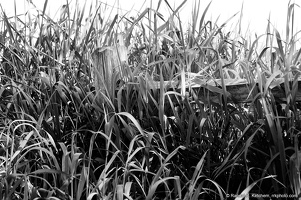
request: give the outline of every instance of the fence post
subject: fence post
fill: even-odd
[[[118,40],[115,46],[113,46],[98,48],[94,51],[92,55],[93,63],[94,67],[93,68],[93,76],[95,89],[97,92],[100,91],[104,93],[109,92],[107,93],[111,94],[115,88],[113,88],[113,81],[115,81],[114,77],[114,73],[119,73],[119,78],[123,78],[124,74],[124,70],[123,67],[125,63],[127,63],[128,58],[126,45],[124,47],[124,42],[122,34],[118,34]]]

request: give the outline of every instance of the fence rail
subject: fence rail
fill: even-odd
[[[269,97],[273,94],[273,97],[277,100],[283,102],[287,102],[287,95],[285,94],[284,79],[282,78],[277,78],[268,86],[270,87],[262,86],[260,89],[260,84],[255,82],[253,84],[246,81],[248,80],[241,79],[237,80],[229,79],[223,80],[225,81],[227,96],[227,101],[230,102],[242,103],[246,102],[252,102],[256,94],[260,93]],[[186,93],[192,91],[196,98],[205,103],[214,102],[219,103],[221,100],[223,92],[221,85],[221,80],[219,79],[213,81],[209,81],[200,79],[195,79],[186,84]],[[291,90],[289,94],[297,102],[301,102],[301,81],[300,79],[295,83],[294,87],[298,87],[294,90]],[[168,90],[174,90],[181,93],[181,89],[177,82],[164,81],[164,87]],[[160,82],[154,82],[149,85],[153,85],[153,89],[160,89]],[[289,82],[292,89],[293,82],[293,81]]]

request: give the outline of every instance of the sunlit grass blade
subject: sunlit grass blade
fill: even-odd
[[[255,181],[246,188],[244,189],[242,193],[240,193],[238,197],[235,198],[235,200],[241,200],[248,197],[246,196],[249,196],[249,193],[254,186],[259,182],[263,180],[264,179],[273,178],[276,176],[271,176],[273,175],[269,176],[268,176]]]

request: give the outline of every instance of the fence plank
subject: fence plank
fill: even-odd
[[[208,81],[200,79],[192,82],[187,88],[188,93],[189,87],[193,90],[199,100],[205,103],[213,102],[220,103],[221,98],[221,94],[208,89],[207,85],[213,86],[221,89],[221,80],[219,79]],[[225,80],[227,91],[230,94],[227,101],[231,102],[242,103],[252,102],[252,95],[249,95],[251,90],[253,86],[252,86],[243,79],[239,80],[227,79]],[[286,101],[286,97],[284,89],[284,79],[280,78],[274,81],[270,86],[270,91],[274,96],[277,99],[284,102]],[[164,84],[167,90],[174,90],[180,93],[180,88],[177,88],[178,83],[176,82],[165,81]],[[296,95],[296,102],[301,102],[301,79],[298,82],[298,91]],[[159,89],[160,87],[159,82],[155,82],[155,88]],[[258,90],[257,83],[253,90]]]

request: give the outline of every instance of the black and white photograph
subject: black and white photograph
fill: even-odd
[[[0,0],[0,200],[248,200],[301,199],[301,0],[47,0]]]

